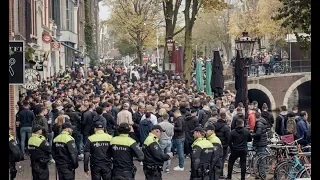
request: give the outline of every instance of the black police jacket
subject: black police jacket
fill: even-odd
[[[144,155],[142,151],[136,142],[136,141],[129,137],[128,138],[128,134],[119,134],[121,135],[115,137],[111,139],[110,144],[112,148],[113,168],[114,172],[132,171],[134,167],[133,160],[133,156],[137,157],[139,161],[143,161],[144,157]]]
[[[62,131],[55,139],[54,137],[53,144],[54,142],[52,154],[57,166],[61,166],[66,165],[64,166],[69,166],[74,169],[76,169],[78,166],[78,153],[76,147],[75,141],[73,137],[66,131]]]
[[[210,170],[210,164],[213,151],[213,145],[211,142],[204,138],[197,138],[192,145],[191,167],[191,178],[197,177],[201,177],[201,174],[197,173],[200,171],[198,170],[202,171],[206,170],[203,168],[207,168],[207,170]]]
[[[149,135],[144,142],[142,148],[144,155],[144,161],[143,161],[145,166],[162,166],[164,162],[165,161],[166,161],[171,157],[167,154],[163,154],[165,153],[161,150],[159,143],[159,139],[154,135],[155,134],[149,133]]]
[[[111,168],[112,161],[111,160],[111,153],[110,142],[112,138],[113,137],[106,133],[102,130],[99,130],[92,135],[88,137],[88,140],[85,146],[84,151],[84,170],[85,172],[89,171],[88,165],[89,163],[89,156],[90,158],[90,162],[91,166],[101,166],[106,167],[106,166]]]
[[[36,134],[32,134],[28,141],[28,149],[30,154],[31,164],[35,164],[39,163],[46,166],[49,161],[50,160],[51,148],[49,144],[46,140],[44,136]]]
[[[9,162],[14,163],[12,162],[17,162],[21,160],[22,160],[22,154],[18,145],[13,136],[9,135]]]

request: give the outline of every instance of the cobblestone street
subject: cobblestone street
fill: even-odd
[[[178,159],[174,158],[171,163],[170,173],[169,174],[163,173],[163,180],[188,180],[190,175],[190,159],[185,159],[185,169],[183,172],[177,171],[173,171],[172,168],[178,165]],[[21,168],[18,172],[16,180],[32,180],[31,169],[29,160],[24,160],[26,161],[20,162]],[[83,170],[83,163],[81,160],[79,163],[79,167],[76,171],[76,180],[89,180],[92,178],[86,178],[84,173]],[[138,168],[135,180],[144,180],[144,174],[142,168],[137,160],[136,162],[135,160],[135,166]],[[54,165],[50,165],[50,180],[56,180],[55,171],[55,167]],[[233,176],[233,180],[237,180],[240,179],[240,173],[238,174],[234,174]],[[248,180],[252,180],[255,178],[249,177]],[[227,174],[226,171],[226,167],[225,170],[225,175]]]

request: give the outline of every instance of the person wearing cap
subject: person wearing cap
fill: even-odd
[[[142,147],[144,155],[143,168],[146,180],[162,180],[162,175],[161,173],[163,169],[163,163],[168,160],[173,156],[171,152],[169,153],[164,154],[159,144],[159,139],[161,136],[162,132],[165,132],[160,125],[154,125],[149,135],[145,140]]]
[[[53,150],[52,152],[54,159],[55,160],[59,178],[61,180],[74,180],[75,178],[75,169],[78,168],[78,153],[75,142],[74,138],[71,136],[73,131],[71,123],[64,123],[62,126],[62,131],[54,140]]]
[[[222,162],[223,152],[221,143],[220,139],[216,136],[215,131],[215,126],[213,125],[209,125],[205,128],[207,140],[209,140],[213,145],[213,153],[211,159],[211,165],[210,180],[219,180],[219,178],[221,171]]]
[[[138,161],[143,161],[144,157],[144,155],[138,144],[137,144],[135,140],[129,137],[129,133],[131,129],[131,128],[128,123],[121,123],[118,128],[118,130],[119,136],[117,136],[111,139],[110,144],[112,148],[111,151],[112,152],[113,164],[112,176],[113,180],[134,180],[135,178],[136,168],[133,163],[133,156],[137,157]]]
[[[203,128],[201,127],[196,127],[193,131],[193,136],[195,140],[193,144],[192,145],[191,166],[191,171],[190,180],[198,180],[209,179],[210,175],[210,166],[211,158],[213,151],[213,147],[212,143],[205,138],[205,132]]]
[[[42,136],[43,127],[37,124],[35,126],[34,124],[32,131],[32,135],[28,141],[28,148],[30,155],[30,159],[31,163],[33,180],[48,180],[49,178],[49,174],[48,163],[50,160],[51,151],[51,147],[49,143],[43,135]]]
[[[90,156],[91,178],[93,180],[100,180],[101,178],[104,180],[111,180],[111,169],[112,165],[111,154],[109,153],[110,149],[110,142],[112,138],[113,137],[104,132],[104,124],[99,121],[94,124],[94,132],[96,133],[88,137],[88,140],[85,146],[84,151],[84,170],[86,174],[87,178],[88,177],[90,173],[88,165],[89,163],[89,158]]]
[[[18,161],[23,160],[23,155],[16,141],[14,136],[10,135],[10,130],[12,130],[9,126],[9,172],[10,180],[11,180],[15,179],[17,171],[16,168],[16,162],[20,162]]]

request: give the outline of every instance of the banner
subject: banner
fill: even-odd
[[[25,59],[24,48],[25,50],[24,42],[22,41],[9,41],[9,84],[21,85],[24,84],[24,80],[25,64]]]

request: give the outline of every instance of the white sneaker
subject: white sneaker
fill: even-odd
[[[143,162],[141,160],[140,165],[141,166],[143,166]]]
[[[55,164],[55,160],[53,159],[51,159],[50,162],[51,164]]]
[[[165,172],[168,173],[169,173],[169,169],[166,169]]]
[[[184,167],[182,168],[181,168],[178,166],[177,166],[172,169],[175,171],[184,171]]]

